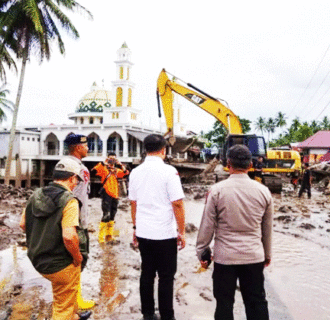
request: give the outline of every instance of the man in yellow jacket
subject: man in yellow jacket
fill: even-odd
[[[99,230],[99,243],[104,243],[105,241],[109,241],[113,239],[114,221],[117,211],[119,195],[118,179],[122,178],[129,174],[124,165],[118,161],[114,153],[110,153],[107,159],[103,162],[98,163],[92,170],[96,170],[96,175],[101,176],[101,182],[103,185],[100,194],[102,198],[102,208],[103,216],[100,223]],[[116,166],[120,167],[121,169],[117,168]]]

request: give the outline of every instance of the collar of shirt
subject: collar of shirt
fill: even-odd
[[[164,163],[163,162],[163,161],[160,157],[156,156],[147,156],[145,159],[145,161],[156,161]]]
[[[243,173],[241,174],[231,174],[229,177],[229,179],[250,179],[250,176],[249,178],[248,174]]]

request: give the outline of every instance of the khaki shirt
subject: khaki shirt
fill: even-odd
[[[238,264],[247,264],[263,262],[265,258],[270,259],[271,255],[272,228],[273,220],[273,200],[269,189],[260,183],[249,178],[248,174],[232,174],[228,179],[218,183],[211,188],[206,203],[197,239],[197,255],[200,261],[203,252],[209,245],[214,237],[214,262],[227,265]]]

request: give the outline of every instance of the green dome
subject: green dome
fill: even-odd
[[[95,82],[94,82],[90,92],[83,97],[79,102],[77,107],[76,110],[77,113],[82,112],[103,112],[104,108],[110,108],[111,106],[111,92],[107,90],[98,88]]]

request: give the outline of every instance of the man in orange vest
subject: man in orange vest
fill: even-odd
[[[96,170],[96,175],[101,176],[101,183],[104,185],[101,189],[100,194],[102,198],[102,206],[103,216],[100,223],[99,230],[99,238],[98,236],[99,243],[104,243],[105,241],[109,241],[113,239],[114,221],[115,216],[117,211],[119,195],[118,179],[122,178],[129,174],[129,172],[122,163],[119,162],[114,153],[110,153],[107,159],[103,162],[98,163],[92,170]],[[122,169],[116,168],[118,167]]]

